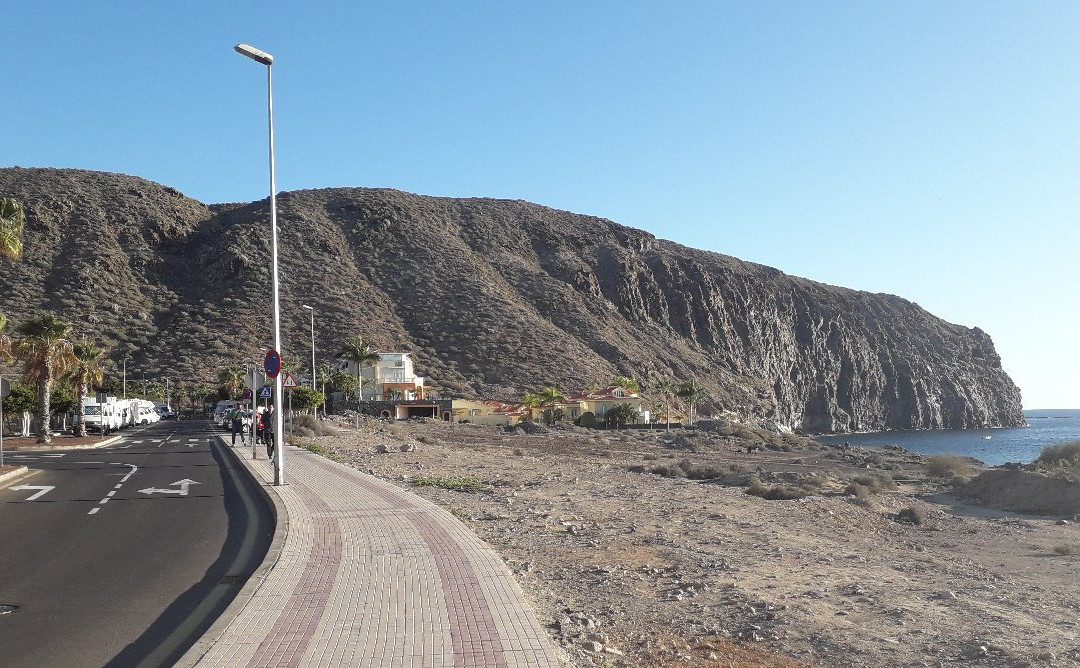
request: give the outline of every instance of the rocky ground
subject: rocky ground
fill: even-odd
[[[1070,516],[1022,516],[964,504],[945,495],[953,488],[928,474],[926,459],[903,451],[833,448],[790,436],[748,453],[748,433],[690,431],[597,432],[573,428],[508,433],[499,428],[435,422],[384,423],[355,417],[336,434],[300,440],[339,461],[408,488],[450,510],[503,556],[554,639],[566,648],[575,666],[1080,666],[1080,532]],[[749,484],[761,495],[803,497],[773,501],[746,493]]]

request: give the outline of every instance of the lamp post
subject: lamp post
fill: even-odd
[[[281,354],[278,265],[277,238],[276,191],[275,175],[272,89],[272,55],[245,44],[237,44],[234,48],[240,54],[266,66],[267,72],[269,147],[271,234],[271,261],[274,349]],[[274,486],[283,485],[283,420],[282,379],[279,373],[274,380],[274,465]]]

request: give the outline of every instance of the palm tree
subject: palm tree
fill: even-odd
[[[523,395],[520,404],[529,409],[529,419],[532,420],[533,410],[541,406],[543,402],[538,393],[527,392]]]
[[[336,357],[354,362],[357,366],[356,374],[358,399],[362,399],[361,367],[366,364],[373,364],[379,360],[379,354],[369,341],[360,336],[356,336],[346,341]]]
[[[193,383],[185,388],[185,395],[189,403],[189,408],[192,412],[193,417],[197,417],[202,413],[195,408],[202,408],[207,396],[211,394],[213,390],[205,384]]]
[[[556,415],[555,403],[561,401],[565,401],[565,397],[554,387],[549,386],[532,396],[538,401],[540,406],[549,405],[552,407],[543,413],[549,426],[560,418]]]
[[[33,318],[19,326],[18,331],[22,337],[18,342],[16,348],[17,355],[24,363],[24,375],[37,384],[37,423],[36,427],[37,443],[42,444],[51,443],[50,421],[50,398],[52,383],[65,374],[75,361],[71,343],[68,339],[72,326],[51,314],[44,314]]]
[[[657,384],[657,389],[661,394],[663,398],[663,407],[665,415],[666,425],[666,430],[670,432],[670,418],[671,406],[673,399],[677,396],[679,388],[674,382],[666,380]]]
[[[0,201],[0,255],[16,261],[21,256],[23,248],[23,230],[25,222],[25,214],[22,206],[15,198],[2,197]]]
[[[638,382],[633,377],[617,375],[611,379],[610,386],[615,387],[619,387],[625,390],[636,393],[640,392],[640,387]]]
[[[223,369],[219,372],[218,379],[222,387],[228,394],[230,398],[235,397],[244,388],[246,381],[246,375],[244,369],[234,366]]]
[[[7,317],[2,313],[0,313],[0,361],[4,361],[10,358],[11,355],[12,343],[11,339],[3,333],[7,323]]]
[[[76,394],[76,409],[78,416],[76,435],[80,437],[87,437],[87,432],[83,402],[89,390],[89,385],[100,384],[104,379],[104,368],[103,363],[104,349],[97,346],[89,340],[83,339],[73,345],[72,350],[75,359],[70,374]]]
[[[696,405],[703,396],[703,391],[694,378],[680,385],[677,394],[681,398],[687,402],[688,414],[688,422],[689,426],[693,426],[696,415]]]

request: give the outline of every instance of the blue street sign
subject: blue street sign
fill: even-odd
[[[252,397],[252,393],[251,389],[245,388],[243,391],[242,395],[242,399],[245,400],[250,400]]]
[[[259,398],[263,398],[268,399],[272,397],[272,392],[270,387],[261,387],[259,390]]]
[[[268,350],[264,359],[264,369],[267,376],[271,379],[276,378],[281,369],[281,358],[279,352],[271,348]]]

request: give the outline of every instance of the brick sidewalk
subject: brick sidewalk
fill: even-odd
[[[513,576],[494,552],[447,511],[407,491],[298,448],[286,448],[285,486],[272,487],[273,471],[266,459],[252,461],[249,448],[231,450],[267,489],[279,512],[279,533],[262,569],[253,576],[224,616],[179,663],[188,666],[355,666],[436,667],[560,667],[568,665],[528,608]]]

